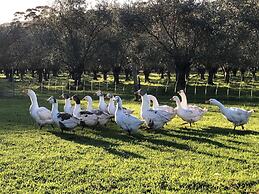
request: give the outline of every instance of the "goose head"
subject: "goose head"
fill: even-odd
[[[222,109],[223,107],[224,109],[224,105],[222,103],[215,99],[210,99],[207,101],[206,102],[217,106]]]
[[[141,89],[133,93],[139,95],[139,96],[143,96],[148,93],[144,90]]]
[[[75,96],[72,96],[72,99],[77,103],[75,104],[80,104],[80,100],[78,96],[77,95],[73,95]]]
[[[172,100],[176,102],[180,102],[180,100],[178,96],[174,96],[169,100]]]
[[[175,101],[178,109],[182,108],[180,98],[178,96],[174,96],[169,100],[171,100]]]
[[[117,105],[118,109],[122,109],[122,101],[120,97],[119,96],[115,96],[114,98],[113,96],[113,101],[117,103]]]
[[[182,94],[185,93],[184,90],[181,90],[177,92],[180,96]]]
[[[34,96],[36,96],[35,92],[33,90],[29,89],[27,91],[27,95],[31,97]]]
[[[107,93],[106,98],[111,99],[113,98],[113,95],[111,93]]]
[[[98,97],[103,96],[104,96],[103,92],[100,90],[99,89],[96,93],[96,94]]]
[[[120,98],[119,96],[115,96],[114,98],[113,96],[113,101],[118,103],[121,99]]]
[[[212,104],[215,105],[216,105],[220,102],[218,100],[214,99],[210,99],[205,102],[207,103]]]
[[[64,93],[60,96],[64,99],[70,99],[69,95],[65,93]]]
[[[57,101],[55,97],[52,96],[47,99],[47,100],[50,104],[54,104],[58,102]]]
[[[86,96],[81,100],[85,100],[89,102],[93,100],[92,99],[90,96]]]

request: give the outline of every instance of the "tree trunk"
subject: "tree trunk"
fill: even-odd
[[[256,73],[255,71],[252,71],[253,79],[255,82],[257,80]]]
[[[138,71],[136,65],[133,65],[132,68],[132,73],[134,84],[134,92],[138,91],[139,90],[141,86],[140,85],[140,80],[138,76]],[[139,95],[137,94],[135,94],[135,98],[134,101],[138,101],[139,99]]]
[[[25,70],[20,70],[20,77],[22,81],[24,80]]]
[[[33,79],[35,76],[35,71],[33,70],[31,70],[31,75]]]
[[[53,76],[56,77],[58,76],[58,70],[57,69],[53,69],[52,72]]]
[[[38,77],[38,82],[41,83],[42,83],[43,79],[43,70],[42,69],[38,69],[37,71]]]
[[[10,75],[10,71],[7,69],[5,69],[4,72],[6,79],[9,79]]]
[[[75,71],[72,75],[72,76],[74,80],[74,86],[78,86],[81,85],[81,80],[83,72],[84,71],[77,70],[79,71]]]
[[[48,75],[49,71],[45,69],[43,74],[45,82],[46,81],[48,81],[48,77],[50,77]]]
[[[176,85],[177,83],[176,87],[178,91],[180,90],[184,90],[186,87],[186,83],[187,77],[190,71],[190,67],[191,63],[182,57],[180,59],[180,57],[175,59],[175,63],[176,79]]]
[[[103,72],[103,78],[106,82],[107,79],[107,76],[108,72]]]
[[[121,67],[119,66],[115,66],[114,68],[113,66],[113,71],[114,81],[114,85],[116,82],[117,86],[120,82],[119,83],[120,75]]]
[[[130,79],[129,80],[130,74],[130,69],[126,69],[124,70],[125,72],[125,81],[129,81]]]
[[[93,71],[93,78],[94,80],[98,80],[97,71]]]
[[[119,81],[119,73],[117,72],[113,72],[114,80],[114,85],[116,82],[117,86],[120,82]]]
[[[232,71],[234,77],[238,76],[237,75],[237,73],[238,69],[236,68],[235,67]]]
[[[225,83],[227,83],[227,85],[230,81],[230,69],[228,68],[226,68],[224,74],[225,79]]]
[[[205,80],[205,76],[206,70],[203,66],[198,66],[200,67],[197,67],[198,74],[200,75],[200,79],[203,80]]]
[[[149,78],[150,72],[150,70],[147,70],[147,69],[143,71],[145,80],[144,79],[145,83],[147,82],[150,82]]]
[[[161,73],[160,78],[163,79],[164,79],[164,68],[160,68],[160,75]]]
[[[214,72],[213,68],[209,68],[208,73],[209,74],[208,77],[208,82],[207,83],[211,85],[214,85],[213,79],[214,77]]]
[[[243,81],[244,83],[245,79],[245,69],[240,69],[241,75],[241,81]]]
[[[167,74],[167,78],[170,82],[171,80],[171,73],[168,69]]]

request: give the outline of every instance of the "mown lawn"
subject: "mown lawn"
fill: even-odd
[[[216,107],[205,104],[198,104],[203,107],[207,107],[209,111],[202,120],[192,127],[184,126],[179,118],[175,118],[163,129],[155,131],[140,130],[138,134],[129,136],[120,129],[113,123],[108,124],[107,128],[76,130],[76,133],[61,133],[59,129],[54,130],[49,127],[39,130],[30,117],[28,110],[30,103],[28,96],[19,95],[14,97],[0,97],[0,188],[3,193],[90,193],[216,193],[254,193],[259,192],[259,111],[257,103],[225,101],[225,104],[256,110],[245,130],[238,129],[234,131],[232,124],[226,121],[218,112]],[[131,96],[122,102],[126,106],[135,110],[135,115],[139,115],[140,103],[131,101]],[[39,99],[39,104],[50,108],[46,101],[48,94],[40,94]],[[161,98],[163,103],[172,104],[166,97]]]

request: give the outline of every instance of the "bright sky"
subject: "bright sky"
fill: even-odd
[[[54,1],[55,0],[0,0],[0,24],[12,21],[14,13],[17,11],[26,11],[27,8],[32,8],[41,5],[52,5]],[[117,0],[117,2],[125,2],[130,1],[132,0]],[[97,0],[88,0],[88,2],[94,2]]]
[[[55,1],[53,0],[0,0],[0,25],[1,23],[10,22],[13,18],[13,14],[17,11],[26,11],[27,8],[32,8],[41,5],[50,5]]]

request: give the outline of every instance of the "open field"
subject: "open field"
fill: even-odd
[[[54,91],[54,87],[51,83],[49,91],[47,87],[41,92],[37,85],[19,82],[15,83],[15,96],[0,95],[0,153],[1,157],[0,164],[0,187],[2,193],[63,193],[158,193],[259,193],[259,113],[258,102],[259,90],[258,83],[254,83],[253,88],[254,96],[250,99],[250,88],[245,88],[242,96],[238,99],[238,91],[233,90],[230,96],[226,96],[226,86],[222,85],[219,91],[218,98],[224,100],[224,104],[248,109],[252,109],[256,111],[252,116],[249,123],[245,126],[245,130],[238,129],[233,131],[233,125],[224,119],[215,106],[204,104],[205,99],[216,95],[213,87],[209,88],[208,96],[204,96],[205,83],[201,83],[197,89],[197,95],[193,96],[195,81],[193,81],[187,89],[189,93],[190,102],[194,102],[203,107],[207,107],[209,111],[201,121],[186,129],[179,118],[175,118],[163,129],[155,131],[140,130],[138,134],[129,136],[113,123],[108,124],[107,128],[76,130],[75,134],[71,133],[61,133],[59,129],[52,130],[49,126],[39,130],[30,117],[28,110],[30,102],[28,97],[20,93],[21,89],[29,86],[35,88],[39,97],[39,104],[51,108],[46,99],[51,95],[58,96],[61,91]],[[158,84],[156,75],[151,75],[152,84],[142,86],[158,97],[162,104],[176,105],[168,100],[174,93],[172,85],[168,92],[164,92],[164,82]],[[124,105],[135,110],[134,114],[139,116],[140,102],[133,102],[132,87],[129,82],[124,89],[118,86],[118,92],[122,97]],[[11,87],[5,80],[0,79],[0,88],[4,91],[9,91]],[[85,92],[92,94],[88,87]],[[78,92],[82,98],[84,92]],[[97,98],[95,97],[95,105],[97,105]],[[64,105],[61,100],[60,107]]]

